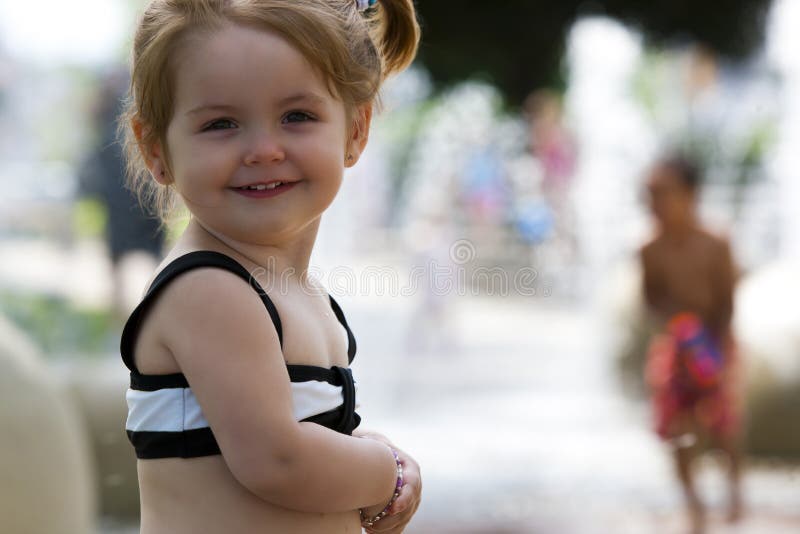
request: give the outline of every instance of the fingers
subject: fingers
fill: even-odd
[[[412,508],[414,504],[420,500],[420,493],[418,489],[419,485],[415,482],[410,482],[402,487],[399,495],[395,502],[392,505],[389,511],[390,516],[401,514]]]
[[[390,533],[403,528],[408,523],[408,519],[404,521],[397,517],[393,518],[386,517],[371,527],[366,528],[367,531],[376,534],[381,534]]]
[[[406,520],[400,521],[396,518],[389,518],[387,517],[377,523],[372,527],[367,528],[366,531],[369,534],[399,534],[404,530],[410,520],[410,516]]]
[[[405,484],[401,489],[398,497],[390,508],[389,515],[392,516],[399,514],[408,509],[414,498],[414,492],[408,490],[410,484]]]
[[[388,515],[375,524],[371,527],[365,527],[368,534],[398,534],[402,532],[414,516],[419,505],[417,500],[408,508],[403,512],[393,515]]]
[[[413,478],[409,484],[405,484],[400,490],[400,494],[390,509],[389,514],[367,529],[367,531],[376,534],[396,534],[402,532],[405,527],[410,521],[415,513],[420,503],[419,494],[419,489],[420,484],[419,479]]]
[[[365,531],[369,534],[401,534],[415,513],[420,504],[421,499],[422,483],[419,466],[415,460],[403,451],[392,446],[397,450],[399,461],[403,467],[404,483],[397,498],[390,508],[388,515],[383,518],[371,527],[365,527]]]
[[[404,483],[400,490],[400,494],[390,508],[389,514],[393,515],[401,513],[411,508],[414,503],[418,502],[421,498],[421,480],[417,466],[410,463],[404,467],[405,478]]]

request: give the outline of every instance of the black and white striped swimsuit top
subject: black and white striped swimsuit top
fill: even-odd
[[[128,437],[135,449],[137,458],[144,459],[175,457],[187,458],[220,454],[220,449],[187,380],[182,373],[153,375],[145,375],[138,372],[133,357],[133,350],[139,329],[147,312],[162,289],[174,278],[184,272],[201,267],[214,267],[227,270],[239,276],[258,292],[277,331],[282,349],[283,336],[280,318],[272,301],[258,283],[240,263],[225,254],[202,250],[188,253],[175,259],[158,274],[144,297],[127,320],[122,333],[120,348],[122,359],[130,371],[130,386],[126,393],[128,412],[126,427]],[[313,422],[348,435],[360,424],[360,418],[356,411],[356,386],[349,368],[334,366],[330,368],[306,365],[287,364],[291,387],[295,420]],[[352,363],[356,350],[355,339],[337,302],[330,296],[330,304],[348,339],[348,361]]]

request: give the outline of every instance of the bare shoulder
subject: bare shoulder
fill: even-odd
[[[170,280],[158,293],[152,301],[138,335],[135,360],[140,369],[147,374],[164,374],[180,372],[180,366],[176,352],[190,340],[201,340],[206,333],[219,337],[230,330],[230,318],[240,318],[249,324],[258,323],[264,332],[275,331],[274,327],[263,320],[265,308],[258,295],[247,282],[235,274],[217,267],[201,266],[182,272]],[[173,250],[161,263],[155,271],[146,287],[145,293],[151,289],[153,282],[170,264],[192,250]]]
[[[240,327],[263,328],[271,325],[263,303],[258,294],[247,282],[237,275],[224,269],[213,267],[199,267],[183,273],[170,282],[160,297],[163,312],[162,317],[170,318],[170,326],[163,329],[166,344],[170,345],[169,341],[185,341],[187,331],[196,333],[197,337],[203,337],[205,332],[212,331],[219,335],[234,323]]]
[[[149,288],[158,276],[166,267],[179,258],[191,252],[199,251],[199,249],[189,248],[183,247],[176,245],[161,259],[160,263],[156,266],[147,283],[144,288]]]
[[[698,236],[701,242],[702,246],[714,254],[715,257],[725,257],[729,255],[730,251],[730,242],[728,236],[718,233],[713,232],[707,229],[700,229],[698,232]]]

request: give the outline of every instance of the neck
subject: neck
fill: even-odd
[[[697,229],[696,221],[693,216],[678,222],[665,223],[661,222],[659,226],[661,235],[671,239],[681,240],[691,235]]]
[[[192,217],[184,234],[188,238],[207,247],[226,253],[251,264],[251,269],[264,269],[273,276],[277,276],[284,280],[293,280],[303,283],[307,282],[310,258],[319,228],[320,217],[313,221],[297,232],[278,242],[265,245],[240,241],[222,234],[207,226],[196,218]]]

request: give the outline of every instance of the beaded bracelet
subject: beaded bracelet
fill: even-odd
[[[364,514],[363,510],[359,509],[362,526],[371,527],[376,523],[386,516],[390,508],[400,494],[400,491],[403,486],[403,469],[397,451],[391,448],[396,463],[397,471],[397,479],[394,493],[389,502],[382,511],[371,519],[367,519]]]

